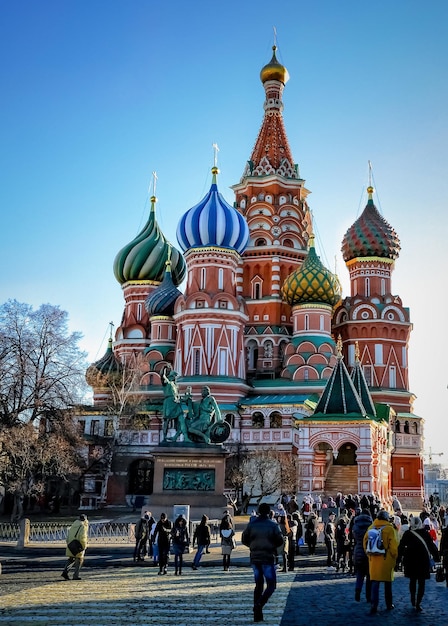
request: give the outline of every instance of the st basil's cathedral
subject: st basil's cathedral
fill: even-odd
[[[234,203],[230,206],[218,190],[219,169],[213,165],[211,186],[204,198],[181,217],[177,229],[178,249],[168,241],[157,223],[156,196],[152,197],[148,220],[140,234],[117,253],[112,269],[124,295],[124,314],[104,356],[88,368],[86,378],[93,391],[93,406],[85,408],[80,418],[89,446],[81,503],[85,508],[128,503],[152,493],[153,458],[162,436],[163,371],[175,371],[180,392],[188,388],[198,397],[204,385],[209,386],[230,429],[227,463],[235,463],[235,456],[268,450],[296,460],[296,495],[374,494],[387,504],[395,494],[406,508],[420,507],[423,496],[423,419],[413,414],[414,394],[409,390],[408,347],[412,327],[409,310],[392,290],[392,273],[401,248],[397,233],[375,207],[373,186],[367,187],[367,205],[342,239],[342,254],[350,277],[350,295],[342,299],[339,278],[323,265],[315,249],[312,215],[307,200],[309,192],[293,158],[283,119],[283,91],[290,75],[277,59],[274,45],[272,59],[259,73],[265,93],[263,122],[239,183],[233,185]]]

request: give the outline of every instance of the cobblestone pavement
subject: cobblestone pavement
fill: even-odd
[[[38,559],[36,556],[13,554],[4,561],[3,573],[0,577],[0,625],[16,626],[106,626],[122,624],[139,626],[157,624],[169,626],[236,626],[253,623],[252,610],[253,578],[246,549],[239,546],[234,555],[230,572],[222,572],[219,547],[212,549],[212,554],[204,556],[204,566],[195,572],[186,564],[182,577],[174,576],[172,567],[167,576],[159,576],[155,567],[133,565],[127,550],[112,555],[107,550],[88,556],[80,581],[65,581],[59,576],[64,562],[59,549]],[[278,588],[264,610],[265,626],[308,626],[312,624],[335,626],[380,624],[386,626],[448,626],[448,589],[445,583],[436,583],[433,576],[427,583],[427,589],[423,603],[424,612],[418,615],[409,603],[408,580],[399,572],[393,585],[394,611],[386,611],[382,588],[378,616],[369,616],[369,607],[364,598],[358,604],[354,599],[354,576],[326,572],[323,551],[315,557],[300,556],[296,572],[278,573]],[[185,558],[191,564],[191,554]]]

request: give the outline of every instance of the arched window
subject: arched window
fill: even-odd
[[[194,352],[194,375],[200,375],[200,351],[199,349],[195,349]]]
[[[417,422],[413,422],[413,424],[414,434],[418,434],[418,424]]]
[[[255,428],[263,428],[264,426],[264,417],[262,413],[260,412],[255,412],[252,416],[252,426]]]
[[[290,239],[284,239],[282,245],[286,247],[293,248],[294,248],[294,244],[292,240]]]
[[[398,420],[396,420],[395,425],[395,432],[399,433],[401,432],[401,428],[400,421]]]
[[[370,278],[366,277],[365,280],[365,296],[370,296]]]
[[[282,424],[282,418],[281,414],[277,411],[274,411],[274,412],[270,414],[270,428],[281,428]]]
[[[128,472],[129,493],[136,495],[151,495],[153,491],[154,464],[152,460],[135,460],[129,467]]]
[[[309,315],[307,314],[305,314],[304,319],[304,329],[305,331],[309,330]]]
[[[260,238],[255,241],[255,246],[265,246],[266,244],[266,240],[262,238]]]
[[[206,268],[201,268],[201,276],[200,285],[200,289],[205,289],[206,283]]]
[[[141,321],[142,317],[142,304],[140,303],[138,303],[137,308],[137,321]]]
[[[225,421],[229,424],[231,428],[234,428],[235,421],[235,417],[233,414],[229,413],[225,415]]]
[[[224,275],[224,273],[223,268],[219,268],[218,273],[218,289],[223,289]]]
[[[408,433],[410,433],[409,425],[409,421],[406,420],[404,424],[404,433],[410,434]]]
[[[254,300],[258,300],[262,298],[262,285],[260,281],[258,281],[253,283],[253,298]]]

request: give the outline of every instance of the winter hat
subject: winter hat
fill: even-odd
[[[410,526],[411,530],[417,530],[422,528],[422,522],[420,518],[418,517],[413,517],[410,521]]]

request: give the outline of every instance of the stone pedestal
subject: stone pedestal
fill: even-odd
[[[162,443],[153,453],[154,463],[154,474],[153,493],[148,499],[148,506],[156,520],[163,511],[172,519],[173,505],[190,505],[190,520],[200,520],[205,513],[210,519],[221,519],[224,510],[227,506],[227,500],[224,495],[225,463],[227,452],[219,445],[180,443]]]

